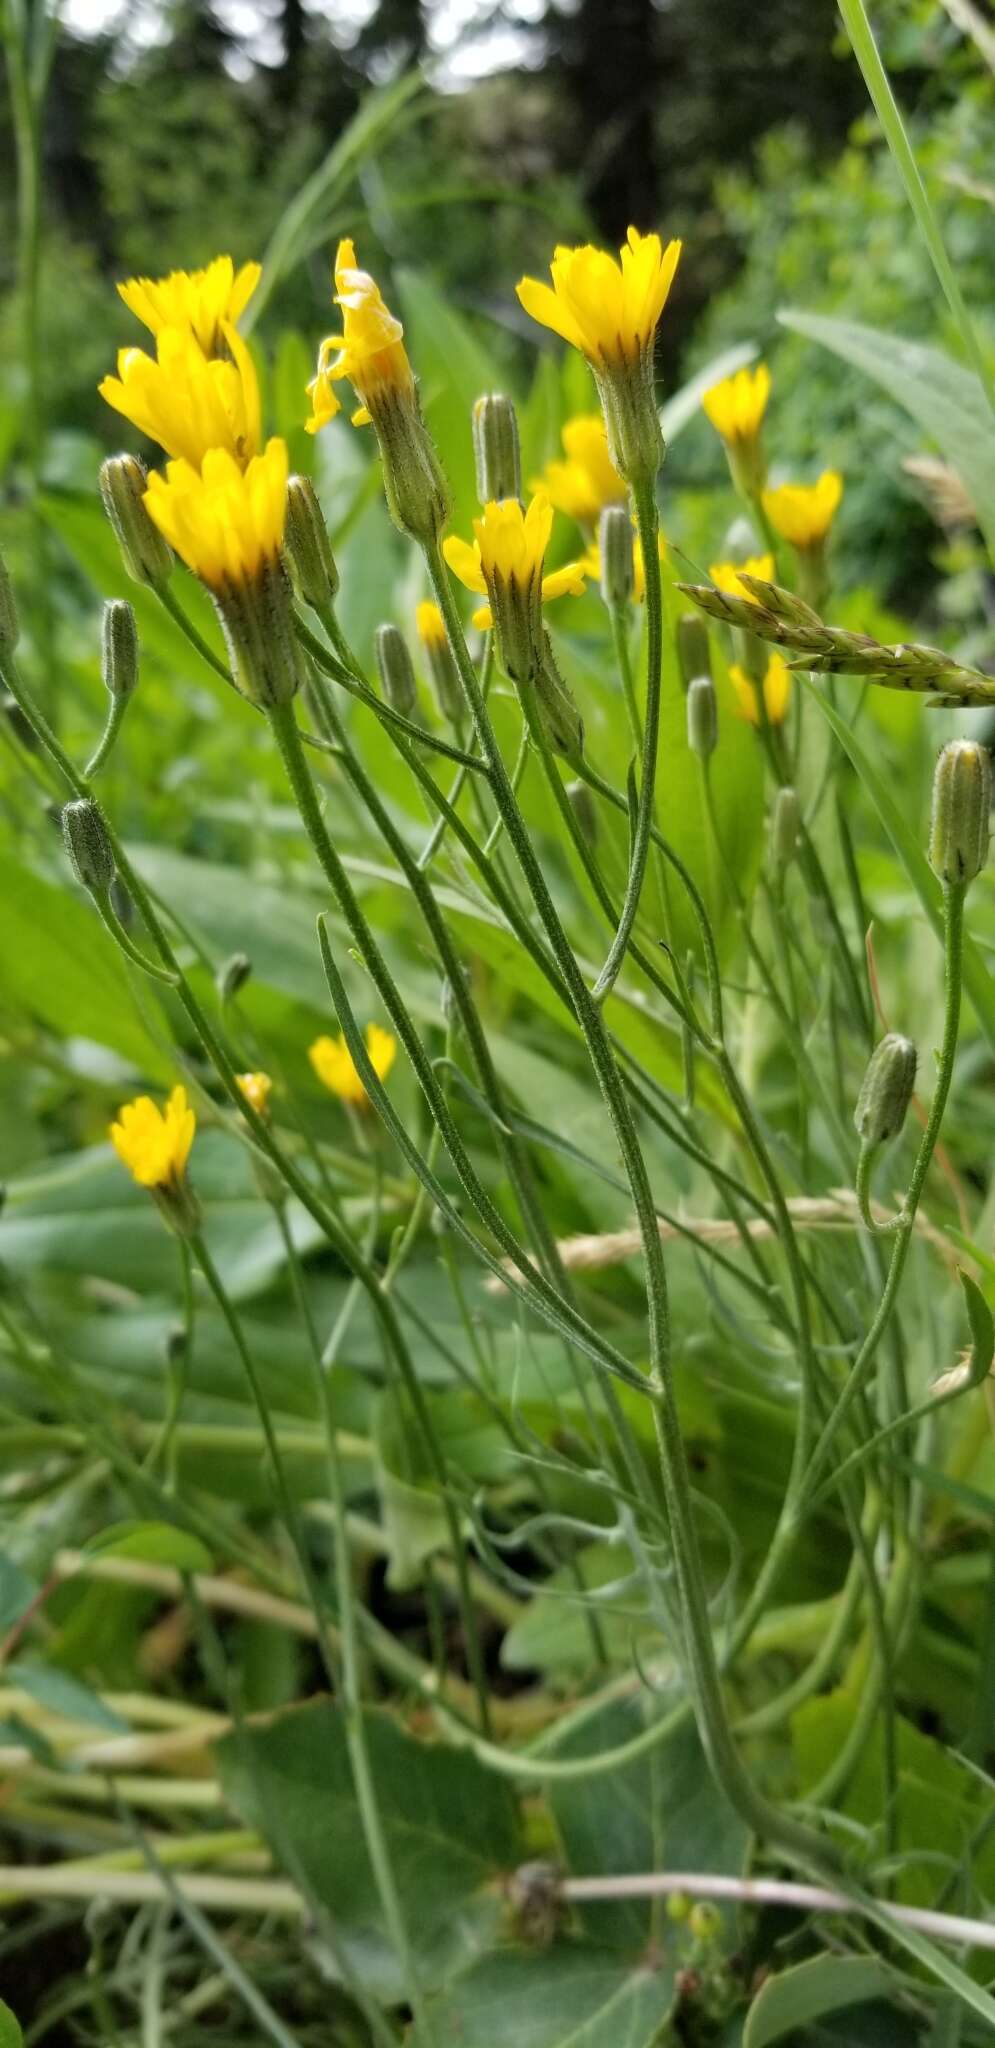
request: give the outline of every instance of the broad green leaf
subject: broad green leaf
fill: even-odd
[[[791,310],[778,314],[782,324],[828,348],[882,386],[935,442],[961,478],[973,502],[990,551],[995,557],[995,423],[977,377],[936,348],[850,322]]]
[[[543,1952],[512,1949],[490,1955],[429,2004],[428,2031],[415,2033],[413,2048],[433,2048],[433,2044],[459,2043],[459,2048],[652,2048],[673,2001],[675,1970],[673,1957],[649,1958],[624,1965],[611,1951],[601,1951],[587,1944],[562,1942]]]
[[[59,535],[101,598],[126,598],[136,613],[141,653],[155,657],[169,673],[197,680],[223,692],[224,686],[149,588],[134,582],[125,571],[117,543],[95,492],[85,497],[50,493],[39,498],[39,508],[48,525]],[[221,659],[225,652],[213,608],[203,588],[179,566],[174,573],[172,587],[185,613]]]
[[[115,943],[103,929],[89,900],[84,900],[67,882],[62,888],[7,859],[4,866],[4,886],[0,894],[0,1004],[37,1019],[59,1037],[88,1040],[111,1049],[144,1074],[165,1079],[172,1071],[163,1049],[163,1018],[152,983],[138,971],[125,968]]]
[[[812,691],[833,731],[856,770],[935,933],[943,941],[942,890],[915,835],[881,771],[877,768],[852,728],[830,702],[828,696],[813,686]],[[964,934],[963,961],[963,981],[989,1044],[995,1048],[995,978],[991,974],[979,949],[968,932]]]
[[[895,1989],[895,1973],[876,1957],[839,1957],[823,1954],[767,1979],[750,2008],[743,2031],[743,2048],[770,2048],[770,2044],[794,2038],[796,2030],[827,2015],[888,1995]]]
[[[96,1692],[69,1674],[52,1667],[15,1661],[5,1666],[5,1679],[27,1693],[54,1714],[76,1722],[90,1723],[111,1731],[127,1733],[129,1723],[108,1707]]]
[[[31,1605],[39,1590],[36,1583],[13,1557],[0,1551],[0,1633],[5,1634],[21,1617]]]
[[[198,1538],[171,1524],[163,1522],[129,1522],[110,1527],[86,1546],[93,1555],[128,1558],[147,1563],[167,1565],[179,1571],[195,1573],[209,1572],[213,1567],[210,1554]]]
[[[421,1978],[428,1989],[467,1967],[494,1938],[502,1914],[496,1882],[521,1860],[522,1844],[514,1799],[506,1781],[490,1774],[466,1751],[415,1739],[383,1711],[366,1712],[364,1730],[386,1843]],[[215,1750],[226,1795],[247,1824],[263,1832],[281,1864],[333,1914],[341,1937],[365,1980],[384,1997],[403,1996],[403,1986],[385,1933],[379,1894],[367,1852],[354,1790],[342,1713],[335,1703],[319,1700],[279,1716],[267,1726],[224,1738]]]

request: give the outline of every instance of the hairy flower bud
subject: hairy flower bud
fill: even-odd
[[[412,710],[417,702],[417,685],[412,661],[406,640],[395,624],[387,622],[380,625],[376,630],[374,642],[375,658],[385,700],[395,710],[407,716]]]
[[[61,821],[65,846],[76,878],[84,888],[99,900],[105,900],[115,876],[115,864],[113,852],[103,819],[97,805],[86,798],[69,802],[63,809]]]
[[[456,662],[449,642],[445,624],[438,606],[429,600],[418,604],[416,615],[417,630],[441,715],[452,722],[459,722],[465,709],[463,694]]]
[[[968,884],[987,862],[992,788],[991,760],[987,747],[971,740],[953,740],[940,752],[934,776],[929,854],[930,863],[939,878],[947,884]]]
[[[683,613],[677,620],[677,646],[680,671],[686,689],[696,677],[703,676],[710,677],[712,672],[709,634],[703,618],[698,613]]]
[[[233,1000],[247,982],[252,972],[252,963],[246,953],[238,951],[228,957],[217,969],[215,981],[219,997],[222,1003]]]
[[[310,479],[297,473],[288,478],[283,549],[295,591],[303,602],[319,611],[333,602],[339,587],[339,577],[321,507]]]
[[[502,393],[481,396],[474,404],[472,416],[472,431],[476,470],[477,495],[481,505],[507,499],[521,499],[521,464],[517,418],[513,401]]]
[[[144,500],[148,479],[144,465],[135,456],[123,454],[109,459],[101,465],[99,482],[104,509],[117,538],[126,570],[133,580],[159,590],[164,588],[172,572],[173,556],[170,547],[149,516]]]
[[[602,596],[606,605],[613,610],[623,609],[632,597],[635,573],[633,528],[627,506],[623,504],[609,504],[602,509],[599,525],[600,580]]]
[[[716,693],[711,678],[706,675],[697,675],[688,685],[686,704],[688,745],[693,753],[706,760],[715,749],[718,737]]]
[[[222,592],[213,593],[235,681],[242,694],[264,709],[290,702],[303,679],[304,669],[294,625],[291,585],[282,557],[264,562],[254,580],[237,583],[232,579]]]
[[[801,818],[799,800],[793,787],[783,785],[777,792],[772,810],[770,832],[770,847],[771,861],[776,874],[783,875],[794,856],[797,848]]]
[[[913,1042],[900,1034],[888,1033],[880,1042],[871,1055],[859,1093],[854,1114],[854,1126],[865,1150],[889,1141],[900,1131],[911,1099],[916,1077],[917,1053]]]
[[[17,645],[19,637],[19,624],[13,590],[5,561],[0,554],[0,654],[13,652]]]
[[[126,600],[110,600],[104,606],[101,630],[101,672],[105,686],[112,697],[122,699],[129,697],[137,684],[139,647],[135,613]]]

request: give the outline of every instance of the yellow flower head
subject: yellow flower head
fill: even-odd
[[[340,402],[332,387],[337,380],[348,377],[361,403],[352,418],[355,426],[367,423],[379,397],[399,392],[408,400],[414,397],[414,380],[404,346],[402,323],[390,312],[373,277],[357,267],[353,240],[346,238],[339,243],[335,266],[335,302],[343,311],[342,333],[328,337],[320,344],[317,372],[308,389],[312,402],[312,416],[307,423],[308,431],[315,433],[340,411]]]
[[[122,1107],[109,1133],[115,1152],[140,1186],[159,1192],[176,1195],[180,1192],[196,1126],[195,1112],[188,1106],[185,1088],[178,1086],[172,1090],[164,1112],[148,1096],[142,1096]]]
[[[526,312],[580,350],[599,369],[636,361],[649,353],[681,253],[681,242],[673,240],[664,248],[658,234],[643,236],[631,226],[619,260],[589,244],[577,248],[557,247],[550,267],[552,286],[531,278],[523,278],[516,287],[519,300]]]
[[[199,468],[184,459],[169,462],[165,478],[153,472],[143,500],[153,521],[186,565],[218,595],[230,588],[256,583],[267,566],[278,559],[283,537],[288,467],[286,443],[274,437],[244,470],[225,448],[210,449]]]
[[[633,543],[633,578],[631,596],[632,602],[641,603],[645,597],[645,565],[641,541],[636,534]],[[592,580],[601,580],[601,548],[595,541],[582,559],[582,565]],[[666,558],[666,541],[661,534],[658,538],[658,552],[661,562]]]
[[[744,367],[731,376],[719,382],[704,393],[702,403],[706,416],[726,443],[754,441],[758,435],[769,397],[771,380],[767,366],[761,363],[754,369]]]
[[[798,549],[818,548],[825,540],[842,497],[843,483],[839,473],[827,469],[814,485],[786,485],[765,490],[762,498],[763,508],[775,531]]]
[[[119,351],[116,377],[105,377],[98,389],[106,402],[164,448],[166,454],[199,468],[208,450],[223,449],[243,468],[258,453],[261,435],[261,412],[258,382],[249,351],[232,324],[222,324],[229,357],[207,358],[189,329],[163,328],[157,334],[155,359],[137,347]]]
[[[772,581],[774,574],[774,559],[769,553],[756,558],[749,558],[740,563],[714,563],[709,566],[709,576],[717,588],[728,595],[754,603],[758,601],[741,580],[743,572],[761,580]]]
[[[118,293],[131,312],[155,335],[168,328],[190,331],[206,356],[223,354],[227,340],[225,328],[237,324],[262,275],[259,263],[246,263],[236,273],[231,256],[219,256],[204,268],[190,272],[176,271],[161,279],[134,278],[117,285]]]
[[[776,651],[771,653],[763,682],[763,704],[768,722],[772,725],[780,724],[786,715],[791,695],[791,674],[782,656]],[[729,677],[737,698],[737,714],[755,726],[761,723],[761,715],[756,684],[737,663],[729,668]]]
[[[517,500],[490,501],[473,524],[475,539],[472,545],[454,534],[444,540],[443,551],[448,565],[466,588],[491,600],[473,615],[473,625],[485,629],[494,624],[493,609],[501,609],[509,593],[519,604],[538,609],[540,602],[566,594],[581,595],[585,586],[585,566],[575,561],[544,577],[541,571],[553,524],[553,508],[544,491],[536,492],[525,512]]]
[[[261,1117],[266,1115],[272,1087],[272,1079],[267,1073],[259,1071],[235,1075],[241,1093],[249,1105]]]
[[[326,1035],[318,1038],[309,1048],[309,1058],[315,1072],[324,1085],[341,1100],[358,1108],[366,1107],[369,1099],[343,1037],[334,1039]],[[369,1023],[365,1035],[367,1053],[379,1080],[385,1080],[395,1062],[397,1043],[392,1033],[375,1023]]]
[[[626,500],[626,486],[611,460],[603,417],[599,414],[574,416],[562,429],[562,439],[566,459],[550,461],[546,466],[542,478],[532,484],[534,490],[544,489],[554,507],[582,524],[595,524],[605,505]]]

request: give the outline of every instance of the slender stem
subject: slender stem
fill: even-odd
[[[105,727],[97,747],[87,763],[84,772],[86,779],[92,781],[106,762],[115,744],[123,722],[129,699],[126,695],[114,694],[110,699]]]
[[[643,481],[633,492],[644,570],[647,629],[647,676],[639,790],[626,889],[616,935],[592,993],[598,1002],[608,994],[621,969],[638,909],[650,848],[654,814],[662,687],[663,629],[663,599],[658,544],[658,515],[653,481]]]

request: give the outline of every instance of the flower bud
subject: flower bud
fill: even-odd
[[[599,526],[600,579],[602,596],[609,609],[623,609],[630,600],[634,586],[634,538],[631,520],[627,506],[620,504],[610,504],[601,511]]]
[[[476,469],[477,496],[481,505],[508,499],[521,499],[521,469],[518,425],[514,403],[504,394],[490,394],[480,397],[474,404],[472,416],[472,432]]]
[[[151,519],[144,502],[148,476],[144,466],[135,456],[123,454],[109,459],[101,465],[99,481],[104,509],[118,541],[126,570],[133,580],[159,590],[164,589],[172,571],[173,557],[169,546]]]
[[[417,702],[417,686],[411,657],[405,637],[393,623],[383,623],[376,630],[374,644],[376,662],[385,700],[395,710],[407,716],[412,710]]]
[[[712,672],[709,634],[703,618],[697,613],[684,613],[677,620],[677,645],[679,665],[683,682],[686,689],[696,677],[703,676],[710,677]]]
[[[99,900],[105,899],[115,876],[114,855],[102,816],[96,804],[86,798],[67,803],[62,812],[62,827],[65,846],[75,875],[80,884]]]
[[[688,688],[686,702],[688,744],[690,749],[702,759],[707,759],[715,749],[718,737],[716,693],[710,676],[698,675],[691,680]]]
[[[234,679],[242,694],[264,709],[290,702],[304,677],[301,653],[295,630],[291,586],[283,558],[277,557],[264,563],[252,581],[228,581],[223,591],[212,592],[221,623]]]
[[[459,722],[465,709],[460,678],[439,607],[430,600],[418,604],[416,616],[417,628],[441,716],[453,722]]]
[[[691,1907],[688,1920],[689,1930],[697,1941],[710,1943],[717,1937],[721,1926],[721,1919],[718,1907],[710,1900],[697,1900]]]
[[[110,600],[104,605],[101,633],[101,672],[105,686],[112,697],[123,699],[129,697],[138,682],[138,635],[134,612],[130,604],[123,600]]]
[[[17,645],[19,637],[19,624],[14,596],[8,570],[2,556],[0,556],[0,654],[12,653]]]
[[[777,875],[783,875],[795,854],[799,835],[801,818],[799,801],[795,790],[789,786],[783,786],[777,790],[771,817],[770,834],[770,852],[772,864]]]
[[[566,785],[566,793],[582,836],[589,847],[593,848],[598,843],[598,823],[597,812],[592,793],[587,784],[579,780],[574,780]]]
[[[667,1916],[672,1922],[679,1923],[685,1921],[688,1917],[690,1910],[690,1900],[685,1892],[678,1890],[668,1893],[666,1905]]]
[[[252,965],[248,956],[243,952],[236,952],[220,965],[216,973],[215,983],[221,1003],[225,1003],[234,999],[247,982],[252,972]]]
[[[875,1147],[895,1137],[903,1125],[915,1083],[917,1055],[914,1043],[900,1034],[889,1033],[880,1042],[871,1055],[859,1093],[854,1113],[854,1125],[864,1149]]]
[[[386,500],[393,522],[420,545],[437,542],[449,513],[449,495],[435,446],[421,416],[416,395],[388,387],[369,408],[380,446]]]
[[[339,587],[339,577],[322,511],[312,484],[307,477],[295,473],[288,478],[283,548],[295,592],[304,603],[319,611],[333,602]]]
[[[987,861],[992,784],[990,755],[986,747],[972,740],[953,740],[940,753],[934,775],[929,860],[937,876],[947,884],[967,884],[979,873]]]

